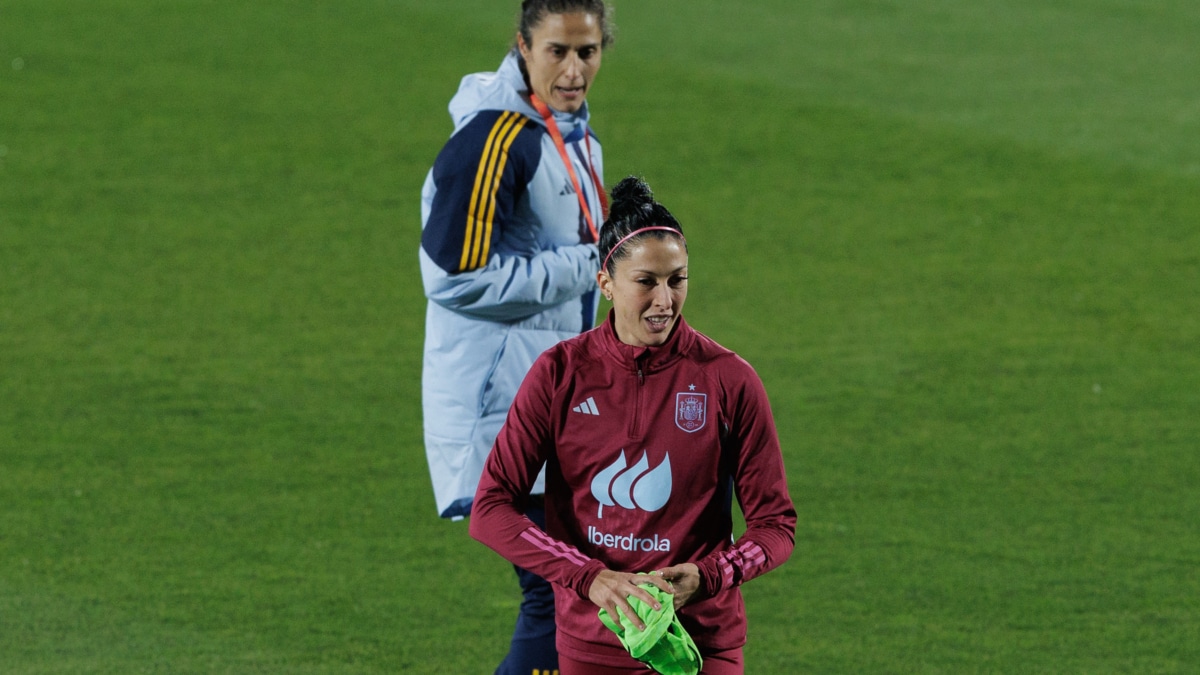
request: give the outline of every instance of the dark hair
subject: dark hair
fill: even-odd
[[[675,231],[683,242],[685,252],[687,247],[680,224],[665,206],[655,201],[650,187],[639,177],[629,176],[620,181],[612,190],[609,214],[601,229],[599,237],[599,251],[607,272],[611,275],[617,261],[627,258],[630,245],[635,244],[646,238],[664,239],[675,234],[663,229],[654,229],[639,233],[626,241],[626,237],[639,230],[652,227],[669,228]]]
[[[595,16],[599,21],[602,33],[601,47],[607,47],[614,41],[614,28],[609,19],[613,11],[604,0],[523,0],[518,25],[518,31],[524,39],[525,43],[533,46],[532,32],[548,14],[564,14],[580,12]]]

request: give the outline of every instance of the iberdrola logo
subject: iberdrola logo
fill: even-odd
[[[627,468],[625,452],[623,449],[619,458],[612,464],[599,472],[592,480],[591,491],[599,503],[598,518],[602,518],[604,506],[620,506],[627,509],[638,509],[650,512],[660,509],[669,501],[672,488],[672,478],[668,453],[658,466],[651,470],[646,451],[633,466]]]

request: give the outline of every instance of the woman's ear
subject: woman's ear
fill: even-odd
[[[597,273],[597,282],[601,292],[605,299],[611,301],[612,299],[612,291],[611,289],[612,281],[606,271],[602,270]]]
[[[528,62],[529,52],[529,47],[526,43],[524,37],[519,30],[516,34],[516,42],[519,52],[524,59]]]

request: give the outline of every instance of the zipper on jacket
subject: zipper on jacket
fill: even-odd
[[[638,386],[636,386],[633,415],[631,416],[632,424],[630,434],[631,437],[636,438],[640,435],[640,422],[642,406],[643,386],[645,381],[644,374],[644,369],[640,361],[637,365],[637,374]]]

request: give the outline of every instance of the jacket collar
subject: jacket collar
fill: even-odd
[[[655,347],[637,347],[621,342],[616,333],[614,313],[611,309],[606,320],[597,330],[605,355],[625,369],[635,372],[651,373],[665,369],[688,353],[696,340],[696,335],[681,315],[667,341],[662,345]]]

